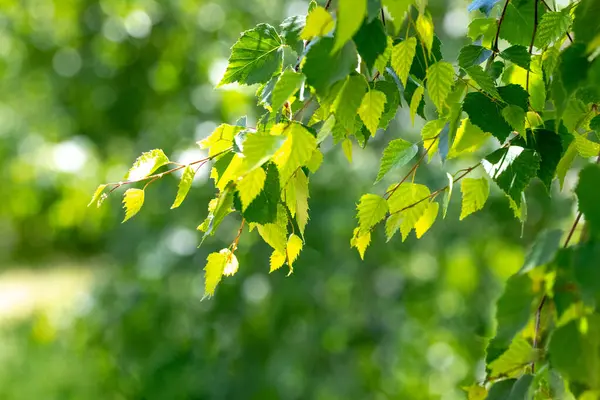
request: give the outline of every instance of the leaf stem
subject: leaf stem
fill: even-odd
[[[510,0],[506,0],[499,19],[494,41],[493,44],[492,49],[493,53],[492,54],[488,60],[488,62],[486,66],[486,70],[488,70],[496,55],[499,51],[498,46],[500,29],[504,19],[507,9]]]

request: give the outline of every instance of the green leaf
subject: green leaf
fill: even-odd
[[[418,151],[418,146],[402,139],[396,139],[389,142],[383,153],[379,170],[375,183],[378,183],[391,169],[401,167],[405,165],[412,160]]]
[[[351,247],[357,249],[360,255],[361,259],[365,260],[364,259],[364,255],[366,250],[370,243],[371,239],[371,235],[370,231],[365,232],[361,232],[360,228],[355,228],[353,234],[351,241]]]
[[[484,132],[488,132],[501,141],[504,142],[512,130],[510,126],[504,119],[501,113],[501,105],[493,101],[483,94],[478,92],[471,92],[466,95],[463,104],[463,109],[468,115],[471,122],[475,125],[481,128]]]
[[[528,275],[515,275],[508,279],[503,293],[496,303],[496,315],[497,327],[495,337],[490,341],[487,350],[486,362],[489,364],[500,356],[509,346],[512,341],[514,336],[518,333],[526,326],[529,319],[532,314],[531,310],[531,306],[534,299],[534,295],[532,290],[533,284]]]
[[[549,82],[554,73],[556,67],[560,56],[560,51],[555,45],[554,47],[550,47],[545,50],[542,56],[542,68],[547,82]]]
[[[270,162],[266,167],[266,177],[263,188],[255,198],[242,212],[244,219],[249,223],[267,224],[276,222],[278,214],[278,205],[280,198],[280,180],[277,167]]]
[[[446,124],[445,119],[439,119],[435,120],[429,121],[422,127],[421,134],[423,141],[423,145],[425,149],[429,149],[428,154],[430,162],[438,148],[439,142],[439,136]]]
[[[578,134],[574,132],[574,140],[577,151],[580,156],[586,158],[594,157],[600,155],[600,144],[599,144],[588,139],[583,135]]]
[[[386,222],[386,235],[389,241],[399,228],[401,231],[403,241],[407,238],[417,222],[427,210],[429,203],[427,199],[430,194],[429,189],[425,186],[420,184],[406,183],[401,184],[395,189],[396,185],[393,185],[387,192],[393,191],[388,200],[389,209],[390,215]]]
[[[258,231],[263,240],[269,245],[281,254],[284,254],[286,245],[287,231],[284,227],[274,223],[269,223],[262,225],[257,225]]]
[[[528,111],[528,99],[529,95],[522,85],[516,84],[507,84],[509,85],[499,87],[497,88],[500,95],[503,100],[508,104],[515,105],[521,107],[524,111]]]
[[[232,148],[234,138],[238,133],[244,129],[243,127],[226,124],[222,124],[214,130],[208,137],[198,142],[201,149],[209,149],[209,157],[212,157],[229,149]]]
[[[590,129],[596,131],[597,134],[600,134],[600,115],[596,115],[595,117],[591,119],[589,125]]]
[[[390,121],[395,117],[400,101],[400,96],[397,85],[392,80],[389,74],[384,75],[385,80],[378,80],[373,86],[373,88],[384,93],[387,99],[384,110],[379,123],[379,128],[386,129]]]
[[[355,46],[353,42],[349,42],[344,45],[341,51],[333,52],[333,38],[324,37],[309,47],[302,70],[306,77],[307,82],[310,86],[314,87],[318,94],[324,95],[333,83],[344,78],[356,69],[358,60]]]
[[[598,191],[598,185],[600,182],[600,166],[596,164],[592,164],[587,166],[580,172],[578,185],[575,191],[578,198],[579,209],[583,214],[587,222],[589,223],[591,232],[597,236],[600,234],[600,191]]]
[[[534,24],[534,4],[538,4],[538,18],[542,17],[545,10],[544,6],[541,2],[527,1],[511,1],[507,7],[504,19],[500,29],[500,38],[504,39],[514,45],[518,45],[529,46],[533,34]]]
[[[600,34],[600,27],[597,18],[600,13],[600,3],[596,0],[582,0],[575,10],[575,17],[573,23],[573,30],[575,34],[575,38],[576,42],[588,43],[594,41]]]
[[[521,45],[513,45],[500,53],[499,56],[503,58],[508,61],[510,61],[519,66],[527,70],[530,69],[531,57],[526,47]]]
[[[393,45],[393,41],[391,37],[387,36],[386,39],[386,47],[383,53],[378,56],[375,62],[375,66],[376,70],[383,74],[391,58],[392,54]]]
[[[288,265],[290,269],[290,273],[293,272],[293,264],[298,257],[303,247],[303,243],[301,238],[295,234],[291,234],[289,237],[286,248],[286,258]]]
[[[285,44],[295,51],[298,55],[302,54],[304,47],[304,43],[300,36],[301,32],[305,25],[305,16],[292,16],[285,19],[280,25],[281,29],[281,35],[283,38]]]
[[[308,200],[309,196],[308,179],[302,170],[299,170],[296,174],[294,181],[295,190],[296,194],[296,220],[302,236],[304,235],[305,228],[308,222],[309,217],[308,212]]]
[[[569,381],[582,383],[596,389],[600,389],[600,316],[596,314],[587,317],[587,330],[582,332],[580,327],[578,321],[573,321],[555,330],[551,338],[549,346],[549,356],[553,366]]]
[[[282,185],[286,183],[289,178],[295,173],[297,169],[307,164],[316,148],[316,138],[302,125],[298,123],[292,123],[286,127],[283,134],[286,136],[285,142],[273,156],[272,160],[278,167]]]
[[[534,135],[534,143],[536,152],[540,155],[540,167],[537,173],[537,175],[544,184],[548,192],[550,192],[552,182],[556,174],[557,168],[563,152],[561,139],[559,135],[552,131],[544,129],[536,129],[533,131]]]
[[[538,25],[535,40],[535,47],[541,49],[546,47],[552,43],[564,37],[571,23],[571,18],[569,13],[563,12],[547,12],[541,19]]]
[[[205,293],[203,298],[208,298],[214,295],[215,290],[222,278],[225,267],[227,265],[229,254],[222,251],[229,249],[224,249],[219,252],[214,252],[208,255],[206,264],[204,268],[205,274]]]
[[[558,67],[562,85],[568,95],[572,94],[585,81],[589,65],[586,54],[586,49],[585,45],[579,43],[575,43],[567,48],[561,54]]]
[[[417,221],[415,225],[415,231],[417,239],[419,239],[428,231],[435,221],[437,217],[439,209],[439,203],[435,202],[431,202],[428,206],[424,213]]]
[[[575,142],[572,142],[569,146],[557,165],[556,171],[556,175],[559,181],[560,186],[561,190],[562,190],[567,172],[569,171],[572,165],[577,154],[577,147]]]
[[[534,56],[531,61],[529,76],[529,91],[531,108],[540,111],[544,111],[546,104],[546,87],[541,66],[541,58],[538,56]],[[522,98],[523,103],[527,105],[527,93],[524,89],[527,85],[527,70],[526,70],[514,64],[508,66],[504,71],[502,78],[503,82],[515,84],[520,88],[518,93],[515,89],[509,89]],[[506,87],[511,87],[514,85],[510,85]]]
[[[367,84],[364,77],[361,75],[352,75],[347,78],[341,90],[333,104],[333,110],[337,122],[346,129],[350,129],[354,127],[355,123],[356,115],[367,88]]]
[[[279,150],[286,140],[286,136],[264,135],[252,133],[247,135],[244,144],[243,153],[245,158],[246,172],[250,171],[260,166],[266,162]]]
[[[361,198],[357,208],[357,216],[361,232],[367,232],[384,218],[388,211],[388,202],[383,198],[375,194],[364,194]]]
[[[383,113],[387,99],[384,93],[374,89],[365,93],[358,109],[358,114],[373,137],[375,134],[379,125],[381,117]]]
[[[90,201],[87,206],[88,207],[93,204],[96,203],[99,208],[103,201],[103,197],[107,197],[106,196],[102,196],[104,190],[107,186],[106,184],[102,184],[97,187]]]
[[[286,69],[279,78],[273,89],[271,105],[273,110],[278,111],[284,104],[301,86],[305,77],[300,73],[295,72],[291,69]]]
[[[141,154],[135,161],[133,165],[129,170],[125,178],[127,180],[138,180],[146,177],[152,174],[158,168],[169,163],[169,159],[168,158],[161,149],[155,149]]]
[[[233,46],[226,71],[218,86],[235,82],[248,85],[267,82],[273,75],[281,69],[283,54],[282,48],[283,42],[281,38],[273,27],[267,24],[259,24],[253,29],[243,32],[238,40]]]
[[[481,36],[483,45],[488,47],[492,46],[498,24],[498,20],[495,18],[477,18],[472,20],[468,27],[468,31],[467,36],[474,41],[478,40]]]
[[[471,214],[483,208],[489,196],[489,184],[486,178],[483,177],[478,179],[468,178],[463,179],[461,183],[462,201],[462,208],[460,218],[462,220]]]
[[[414,126],[414,119],[418,111],[418,109],[420,105],[423,98],[424,92],[424,87],[422,86],[418,86],[412,95],[410,102],[410,112],[411,122]]]
[[[415,56],[417,41],[415,37],[410,37],[393,46],[392,50],[391,63],[393,70],[395,71],[403,86],[406,86],[406,84],[413,60]]]
[[[521,202],[521,194],[528,185],[532,178],[536,176],[538,170],[540,165],[540,156],[532,150],[526,148],[515,158],[513,162],[508,164],[506,168],[495,180],[499,187],[519,206]]]
[[[261,168],[256,168],[247,174],[236,184],[242,205],[242,211],[245,211],[252,201],[259,195],[263,188],[266,178],[266,172]]]
[[[403,21],[404,17],[406,13],[409,9],[413,2],[413,0],[382,0],[382,3],[387,9],[393,19],[394,23],[394,30],[396,35],[398,34]]]
[[[560,246],[560,242],[564,232],[560,230],[554,230],[552,231],[544,231],[537,235],[537,237],[532,247],[526,257],[523,265],[519,272],[521,274],[527,273],[536,267],[547,264],[553,260]]]
[[[126,190],[123,197],[123,203],[125,211],[125,219],[121,222],[125,222],[137,214],[141,209],[143,205],[145,192],[141,189],[131,188]]]
[[[491,76],[484,71],[481,66],[475,65],[470,67],[465,69],[465,70],[469,75],[477,84],[480,88],[491,95],[497,99],[501,98],[494,82]]]
[[[422,42],[429,53],[431,53],[433,45],[434,31],[434,25],[430,14],[428,12],[424,13],[420,13],[415,23],[416,30],[421,42]]]
[[[335,44],[332,51],[335,52],[342,48],[346,43],[358,31],[366,16],[367,8],[367,0],[340,0],[338,5],[337,16],[337,24],[335,34]]]
[[[179,207],[186,197],[191,187],[196,171],[191,165],[187,165],[184,169],[178,186],[178,190],[174,202],[170,208],[173,209]]]
[[[462,119],[462,122],[458,129],[451,148],[448,155],[449,159],[457,157],[461,155],[474,152],[481,148],[491,136],[488,132],[484,132],[477,126],[472,124],[468,118]]]
[[[500,376],[513,377],[520,376],[523,370],[531,364],[531,362],[536,360],[536,352],[532,347],[530,343],[522,337],[515,337],[506,351],[496,359],[488,365],[492,376]]]
[[[525,127],[525,123],[526,113],[521,107],[510,104],[502,109],[502,115],[504,118],[515,131],[519,133],[522,137],[526,137]]]
[[[474,65],[478,65],[486,61],[492,53],[490,50],[482,46],[476,45],[467,45],[461,48],[458,58],[458,62],[459,66],[466,69],[467,68]]]
[[[454,69],[450,63],[443,61],[439,61],[429,67],[427,71],[427,82],[426,84],[428,93],[438,110],[442,110],[446,105],[445,101],[452,88],[454,81]]]
[[[380,55],[384,54],[387,46],[387,37],[382,23],[379,19],[375,19],[368,23],[364,23],[354,36],[353,39],[359,53],[362,59],[366,64],[369,71],[371,71],[374,66],[376,61]]]
[[[332,30],[335,24],[333,18],[325,8],[318,6],[309,12],[306,18],[306,22],[300,36],[304,40],[310,40],[317,36],[324,36]]]

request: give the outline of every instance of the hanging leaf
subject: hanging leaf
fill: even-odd
[[[487,142],[491,135],[487,132],[483,132],[478,126],[472,124],[469,118],[462,119],[462,121],[458,129],[451,148],[447,157],[450,159],[466,154],[474,152],[483,147],[483,145]]]
[[[104,189],[108,186],[106,184],[102,184],[97,187],[90,201],[87,206],[88,207],[93,204],[96,203],[99,208],[102,203],[102,197]]]
[[[565,36],[566,33],[571,23],[571,18],[569,13],[561,11],[562,12],[548,12],[543,15],[538,25],[535,40],[535,46],[540,49],[545,48],[553,42]]]
[[[393,46],[391,60],[391,64],[394,71],[398,76],[403,86],[406,86],[408,77],[414,57],[415,57],[417,41],[415,37],[410,37]]]
[[[205,274],[205,293],[203,298],[208,298],[213,296],[216,288],[222,278],[225,267],[228,262],[228,253],[222,251],[224,250],[228,251],[228,249],[224,249],[220,252],[215,252],[208,255],[206,264],[204,268]]]
[[[375,135],[382,115],[385,107],[386,97],[384,93],[374,89],[372,89],[365,94],[358,109],[358,114],[373,137]]]
[[[259,195],[263,188],[266,178],[266,172],[261,168],[256,168],[247,174],[236,184],[242,205],[242,210],[245,211],[252,201]]]
[[[427,84],[426,84],[428,93],[438,110],[442,110],[446,105],[445,101],[452,88],[454,81],[454,69],[450,63],[443,61],[439,61],[429,67],[427,71]]]
[[[428,53],[431,53],[433,45],[434,31],[434,26],[431,16],[428,12],[426,13],[420,13],[417,19],[415,24],[416,30],[421,42],[423,43]]]
[[[288,265],[290,269],[290,273],[293,272],[293,264],[298,257],[303,247],[303,243],[301,238],[294,234],[291,234],[288,239],[286,250],[286,258]]]
[[[414,119],[418,111],[420,105],[422,101],[424,93],[424,87],[422,86],[418,86],[420,87],[417,87],[413,94],[411,98],[410,105],[410,110],[411,122],[414,127]]]
[[[530,68],[531,56],[528,51],[526,47],[521,45],[513,45],[500,53],[499,56],[503,58],[508,61],[510,61],[523,68],[527,70]]]
[[[191,165],[187,165],[184,169],[178,186],[178,190],[174,202],[170,208],[173,209],[179,207],[186,197],[191,187],[196,171]]]
[[[277,165],[282,185],[286,183],[289,178],[295,173],[297,169],[307,164],[316,148],[316,139],[308,130],[298,123],[292,123],[286,127],[284,134],[286,138],[284,143],[272,157],[273,162]]]
[[[428,206],[424,213],[417,221],[415,225],[415,230],[417,239],[419,239],[428,231],[435,221],[437,217],[439,209],[439,203],[435,202],[431,202]]]
[[[281,30],[280,32],[285,44],[295,51],[298,55],[302,54],[304,47],[304,43],[300,36],[301,33],[305,25],[305,16],[304,15],[300,16],[292,16],[287,18],[280,24]]]
[[[378,223],[384,218],[388,211],[388,204],[386,200],[380,196],[373,194],[364,194],[361,198],[357,208],[357,216],[361,232],[368,232]]]
[[[428,199],[430,192],[426,186],[419,184],[407,183],[403,183],[394,190],[395,185],[390,188],[388,192],[393,191],[388,200],[388,203],[390,215],[386,223],[386,235],[389,241],[399,228],[401,231],[403,242],[407,238],[417,222],[425,212],[429,205]]]
[[[491,76],[487,73],[478,65],[475,65],[470,67],[465,69],[465,70],[469,75],[479,86],[483,90],[491,95],[496,99],[500,99],[500,95],[493,80]]]
[[[418,151],[418,146],[402,139],[396,139],[391,141],[385,149],[383,153],[379,170],[375,183],[378,183],[388,172],[394,168],[402,167],[412,160]]]
[[[521,194],[528,185],[532,178],[536,176],[538,170],[540,165],[540,156],[532,150],[526,149],[521,152],[512,162],[507,165],[505,170],[499,174],[495,180],[499,187],[519,206],[522,198]]]
[[[476,45],[467,45],[462,47],[459,54],[458,59],[459,66],[465,69],[474,65],[478,65],[486,61],[491,55],[492,51],[482,46]]]
[[[403,20],[406,13],[410,8],[414,0],[382,0],[382,3],[386,8],[392,17],[394,21],[394,30],[396,35],[398,34]]]
[[[334,28],[334,20],[327,10],[326,11],[323,7],[317,6],[309,12],[306,18],[306,22],[300,36],[303,40],[310,40],[317,36],[324,36]]]
[[[208,137],[198,142],[201,149],[209,149],[209,156],[212,157],[217,155],[229,149],[233,146],[233,141],[235,136],[244,129],[243,127],[226,124],[222,124],[214,130]]]
[[[348,42],[338,51],[333,52],[333,47],[334,39],[326,37],[310,46],[301,71],[305,74],[307,83],[314,88],[320,94],[326,94],[330,85],[339,80],[343,79],[356,69],[358,61],[356,50],[353,42]]]
[[[363,24],[353,38],[354,42],[356,45],[358,52],[370,72],[372,70],[378,57],[385,53],[387,45],[387,37],[382,22],[378,19],[373,19],[371,22]]]
[[[274,27],[263,23],[250,30],[243,32],[240,38],[233,46],[226,71],[218,86],[235,82],[248,85],[267,82],[273,75],[281,69],[283,57],[283,42]]]
[[[278,111],[284,104],[301,86],[304,80],[303,74],[294,72],[292,69],[286,69],[281,75],[275,85],[272,94],[271,107],[272,105],[273,110]]]
[[[135,161],[133,165],[129,170],[125,178],[127,180],[136,181],[151,175],[155,170],[169,163],[169,159],[168,158],[161,149],[155,149],[141,154]]]
[[[576,192],[578,199],[579,209],[583,214],[590,225],[591,232],[595,234],[600,234],[600,209],[598,206],[600,199],[600,195],[598,191],[598,184],[600,181],[600,166],[595,164],[593,165],[589,165],[580,172],[578,186],[577,184]]]
[[[366,16],[367,8],[367,0],[341,0],[338,5],[337,16],[337,22],[335,34],[335,44],[331,51],[336,52],[341,49],[352,36],[358,31]]]
[[[360,228],[355,228],[353,234],[351,241],[351,247],[357,249],[360,255],[361,259],[365,260],[364,259],[364,255],[366,250],[370,243],[371,239],[371,235],[370,231],[362,232]]]
[[[479,127],[485,132],[489,132],[503,143],[512,130],[509,124],[506,122],[501,113],[501,107],[499,103],[492,100],[483,94],[478,92],[471,92],[466,95],[463,104],[463,110],[468,114],[470,122]]]
[[[460,218],[462,220],[471,214],[483,208],[489,196],[489,184],[486,178],[483,177],[478,179],[468,178],[463,179],[461,183],[462,201],[462,208]]]
[[[517,106],[513,105],[509,105],[502,109],[502,115],[504,118],[515,131],[519,133],[522,137],[526,138],[525,125],[525,121],[526,115],[525,111],[521,108]]]
[[[353,75],[347,78],[340,92],[333,103],[333,109],[337,122],[346,129],[350,129],[354,126],[357,112],[367,89],[367,84],[364,77],[360,75]]]
[[[131,188],[126,190],[123,197],[123,203],[125,211],[125,219],[121,222],[125,222],[130,219],[138,213],[141,209],[143,205],[145,192],[141,189]]]

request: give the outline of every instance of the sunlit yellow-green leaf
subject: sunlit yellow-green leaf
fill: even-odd
[[[312,174],[313,173],[317,172],[317,171],[320,167],[323,161],[323,155],[319,149],[315,149],[310,159],[306,165],[306,166]]]
[[[188,165],[184,168],[178,187],[178,190],[174,202],[170,208],[173,209],[179,207],[186,197],[191,187],[195,174],[195,170],[192,166]]]
[[[236,153],[231,160],[228,166],[220,177],[216,187],[221,190],[225,188],[229,182],[235,182],[240,176],[243,172],[243,168],[244,158]]]
[[[285,252],[286,243],[287,239],[287,231],[286,227],[283,227],[278,224],[272,223],[268,223],[270,224],[257,225],[258,232],[264,241],[274,249],[281,253]]]
[[[300,73],[296,72],[292,69],[288,67],[281,75],[274,86],[271,97],[271,105],[273,110],[278,111],[285,103],[301,86],[304,80],[304,76]]]
[[[417,19],[415,24],[417,32],[421,41],[425,46],[428,52],[431,52],[433,43],[434,33],[434,25],[430,14],[428,13],[420,13]]]
[[[427,82],[426,84],[428,93],[438,110],[442,110],[445,106],[446,99],[452,88],[454,81],[454,69],[451,64],[445,61],[439,61],[427,68]]]
[[[285,249],[282,253],[278,250],[274,250],[270,257],[270,273],[282,267],[286,260]]]
[[[408,10],[413,3],[413,0],[382,0],[382,3],[387,9],[393,19],[394,23],[395,32],[396,36],[399,32],[405,15]]]
[[[238,191],[242,205],[242,209],[244,212],[250,204],[259,194],[263,189],[266,177],[265,171],[261,168],[256,168],[244,176],[242,179],[238,181],[237,186]]]
[[[371,239],[371,235],[370,231],[361,232],[360,228],[354,228],[353,236],[350,243],[352,247],[357,249],[360,255],[361,259],[365,260],[364,259],[364,255],[366,250],[370,243]]]
[[[378,56],[375,62],[375,68],[381,73],[383,73],[392,55],[393,43],[393,39],[389,36],[388,35],[387,40],[386,48],[384,52]]]
[[[414,126],[414,119],[417,113],[419,106],[424,94],[424,87],[422,86],[418,86],[415,90],[411,98],[410,105],[410,112],[411,122]]]
[[[484,132],[476,125],[472,124],[468,118],[462,119],[462,121],[460,126],[457,131],[454,141],[448,155],[449,159],[454,158],[463,154],[474,152],[482,147],[492,135],[490,133]]]
[[[332,17],[327,10],[320,6],[317,6],[309,12],[306,18],[306,23],[304,29],[302,30],[301,37],[304,40],[310,40],[316,36],[323,36],[330,32],[334,26],[334,22]]]
[[[578,151],[575,139],[569,146],[560,160],[558,165],[556,169],[556,173],[559,183],[561,190],[562,190],[564,183],[565,178],[568,171],[571,167],[573,163],[578,152]]]
[[[87,206],[89,207],[91,205],[95,203],[96,203],[99,208],[102,203],[101,197],[102,195],[104,190],[107,186],[106,184],[102,184],[97,187],[90,201]]]
[[[129,188],[124,194],[123,199],[123,203],[125,211],[125,219],[121,222],[125,222],[137,214],[143,206],[145,193],[143,189]]]
[[[308,178],[301,169],[296,174],[293,180],[296,194],[296,220],[301,234],[304,235],[304,231],[309,219],[308,209],[309,211],[308,202],[309,195]]]
[[[293,270],[293,264],[298,257],[303,247],[303,243],[301,238],[295,234],[291,234],[288,239],[286,250],[286,257],[288,265],[290,269],[290,274]]]
[[[358,114],[373,137],[375,135],[387,100],[384,93],[378,90],[372,89],[367,92],[364,96],[358,110]]]
[[[598,156],[600,153],[600,144],[592,141],[588,139],[583,135],[578,134],[574,133],[575,140],[575,144],[577,151],[581,157],[588,158]]]
[[[335,40],[332,52],[336,52],[343,47],[348,40],[356,33],[362,24],[367,12],[367,0],[339,0],[338,5],[336,30],[334,37]]]
[[[206,264],[204,268],[205,274],[205,291],[204,298],[213,296],[216,288],[222,278],[225,268],[228,262],[228,254],[222,251],[220,252],[214,252],[208,255]],[[229,249],[222,249],[225,250]]]
[[[206,138],[198,142],[201,149],[209,149],[209,156],[214,156],[232,147],[234,138],[237,133],[244,129],[243,127],[226,124],[223,124],[218,127]]]
[[[460,218],[462,220],[472,213],[482,209],[486,202],[489,195],[489,181],[484,177],[476,179],[474,178],[464,178],[461,183],[462,201],[462,208]]]
[[[386,200],[380,196],[375,194],[363,194],[357,207],[357,216],[361,232],[365,232],[370,231],[370,229],[383,219],[388,211],[388,204]]]
[[[350,139],[346,138],[347,139],[344,139],[341,146],[344,154],[349,163],[352,163],[352,142]]]
[[[128,172],[126,179],[129,180],[137,180],[151,175],[155,170],[164,165],[170,163],[168,158],[161,149],[155,149],[141,154],[136,160]]]
[[[467,399],[470,400],[484,400],[487,398],[488,392],[485,387],[484,387],[477,385],[473,385],[471,386],[463,389],[467,392]]]
[[[512,128],[522,136],[526,139],[525,124],[526,113],[521,107],[514,105],[510,104],[502,109],[502,115]]]
[[[443,119],[438,119],[436,120],[428,121],[423,127],[421,131],[421,136],[423,140],[423,147],[428,150],[428,160],[430,161],[437,150],[439,145],[438,137],[441,131],[444,127],[447,122]]]
[[[243,152],[245,159],[245,171],[247,172],[259,167],[266,162],[279,150],[286,140],[286,136],[252,134],[248,134],[244,143]]]
[[[400,185],[392,185],[388,191],[393,192],[389,198],[388,201],[390,215],[386,222],[386,234],[388,241],[392,238],[396,231],[400,228],[403,242],[407,238],[417,222],[425,212],[429,204],[428,199],[430,192],[428,188],[424,185],[405,182]]]
[[[519,376],[524,369],[529,366],[532,361],[536,360],[536,352],[528,342],[522,337],[516,337],[509,346],[508,350],[490,364],[489,367],[493,376],[500,376],[504,375],[508,377]]]
[[[286,184],[288,179],[295,173],[297,169],[307,164],[311,158],[313,153],[316,148],[316,138],[305,128],[300,124],[296,123],[292,123],[283,131],[286,138],[283,144],[272,157],[273,162],[278,166],[282,186]]]
[[[410,37],[395,45],[392,50],[391,61],[392,67],[398,76],[404,87],[406,84],[410,70],[415,54],[417,41],[415,37]]]
[[[431,202],[421,217],[417,221],[415,225],[415,230],[417,238],[420,238],[428,231],[435,221],[437,217],[439,209],[439,203],[435,202]]]

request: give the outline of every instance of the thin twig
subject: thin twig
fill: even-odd
[[[494,60],[496,55],[499,51],[498,46],[500,29],[504,19],[507,9],[510,0],[506,0],[499,19],[494,41],[492,47],[492,54],[488,60],[487,64],[486,65],[486,70],[488,70]]]
[[[534,43],[537,31],[538,23],[538,10],[539,0],[535,0],[534,7],[534,23],[532,36],[529,48],[529,52],[530,58],[531,59]],[[529,80],[531,67],[527,69],[526,76],[526,91],[529,92]]]
[[[541,300],[539,305],[536,311],[535,321],[535,325],[533,341],[533,349],[537,349],[538,347],[539,333],[540,329],[541,315],[543,307],[546,301],[547,297],[548,296],[544,295]],[[531,369],[532,375],[535,371],[535,361],[531,361]]]

